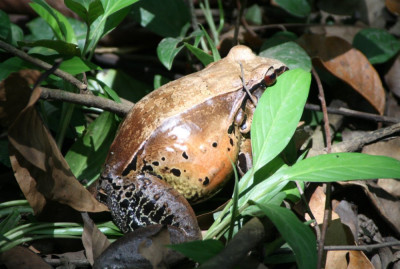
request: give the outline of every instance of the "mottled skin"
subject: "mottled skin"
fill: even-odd
[[[273,84],[277,75],[286,69],[280,61],[256,56],[246,46],[235,46],[225,58],[208,66],[203,70],[171,82],[146,96],[134,106],[122,124],[110,149],[100,180],[100,191],[106,195],[107,202],[112,211],[117,224],[125,230],[135,229],[135,227],[157,222],[152,220],[138,221],[126,215],[138,212],[137,203],[124,204],[129,210],[120,206],[124,192],[124,185],[137,184],[138,179],[145,177],[148,181],[148,186],[156,185],[146,198],[155,204],[154,194],[176,190],[192,203],[199,202],[208,198],[217,192],[231,176],[233,169],[231,162],[236,163],[240,159],[240,167],[243,171],[251,162],[251,146],[248,138],[254,106],[243,86],[240,63],[243,67],[245,85],[257,98],[265,88],[265,84]],[[178,201],[165,205],[166,211],[172,212],[174,220],[163,222],[179,227],[183,224],[189,226],[195,224],[195,216],[189,205],[185,217],[177,212],[187,205],[186,199],[178,195],[173,195]],[[189,231],[194,236],[197,231]],[[138,197],[144,197],[142,191]],[[160,192],[159,187],[166,188]]]

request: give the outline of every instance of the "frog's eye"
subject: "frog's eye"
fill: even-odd
[[[275,83],[277,75],[276,74],[275,69],[271,66],[266,73],[264,77],[264,82],[266,86],[269,86]]]
[[[277,69],[275,71],[278,76],[285,72],[286,71],[290,69],[286,66],[282,66]]]

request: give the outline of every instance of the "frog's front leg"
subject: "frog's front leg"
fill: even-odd
[[[252,155],[251,142],[250,138],[247,138],[243,137],[241,142],[239,154],[238,155],[237,166],[239,174],[242,176],[250,169],[252,168]]]

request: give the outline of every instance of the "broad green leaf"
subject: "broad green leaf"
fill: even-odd
[[[395,178],[400,179],[400,161],[389,157],[383,156],[370,155],[359,153],[333,153],[329,154],[319,155],[298,162],[284,172],[283,178],[287,180],[294,180],[316,182],[328,182],[354,180],[385,178]]]
[[[31,34],[26,36],[26,40],[42,40],[46,39],[51,40],[55,38],[55,35],[52,29],[48,23],[42,18],[41,17],[37,17],[26,24]]]
[[[398,40],[392,35],[384,30],[380,29],[373,29],[364,29],[358,32],[354,38],[353,42],[353,46],[363,52],[371,63],[372,64],[384,63],[394,56],[400,49],[400,41]]]
[[[260,49],[260,53],[270,48],[290,41],[294,41],[298,39],[298,37],[295,33],[287,31],[280,31],[282,32],[278,32],[267,39],[262,45]]]
[[[36,40],[38,41],[26,42],[22,41],[18,43],[21,46],[36,47],[41,46],[39,47],[44,47],[52,49],[56,51],[60,54],[66,56],[80,56],[81,54],[80,50],[77,46],[77,45],[72,43],[68,43],[64,41],[58,40]]]
[[[185,47],[193,53],[204,66],[206,66],[212,62],[213,62],[213,57],[202,50],[189,44],[185,42],[184,43]]]
[[[251,134],[253,157],[253,166],[256,171],[265,165],[281,152],[289,142],[294,133],[303,111],[308,94],[311,81],[310,73],[300,69],[290,70],[284,73],[277,79],[277,83],[273,87],[268,87],[260,99],[254,114],[252,125]]]
[[[32,0],[33,3],[30,3],[30,5],[50,26],[59,40],[63,40],[69,43],[77,43],[76,38],[72,27],[66,17],[56,10],[48,5],[44,0]]]
[[[6,78],[13,72],[19,71],[20,70],[24,68],[36,68],[33,64],[26,62],[25,61],[18,57],[12,57],[0,63],[0,81],[5,79]]]
[[[4,11],[0,10],[0,40],[9,41],[8,39],[9,39],[11,32],[11,28],[10,21],[8,15]]]
[[[306,0],[275,0],[275,3],[283,9],[294,16],[299,17],[305,17],[309,15],[311,11],[310,3]]]
[[[224,247],[223,243],[221,241],[212,239],[197,241],[192,241],[179,244],[169,245],[167,246],[172,249],[180,252],[186,256],[194,261],[199,263],[203,263],[210,259],[219,253]]]
[[[152,90],[151,86],[140,81],[135,79],[121,70],[112,69],[108,69],[103,72],[99,72],[96,77],[98,80],[103,82],[117,93],[119,97],[129,100],[133,102],[137,102]],[[106,87],[104,90],[108,92]]]
[[[15,46],[17,46],[17,42],[23,40],[24,38],[23,30],[17,25],[12,23],[10,24],[11,28],[11,43]]]
[[[92,70],[98,70],[101,68],[100,67],[88,61],[84,60],[79,57],[74,56],[74,57],[64,60],[61,64],[59,68],[64,71],[70,73],[71,75],[75,75]]]
[[[124,19],[131,9],[130,5],[138,1],[139,0],[123,0],[119,1],[115,0],[101,0],[102,6],[105,13],[101,15],[91,23],[90,30],[90,35],[88,40],[86,40],[87,44],[84,54],[90,51],[92,52],[100,39],[112,30]],[[98,6],[98,2],[92,6],[98,13],[101,7]]]
[[[164,66],[169,70],[171,69],[173,61],[176,55],[180,52],[183,47],[183,45],[178,46],[178,45],[181,41],[181,39],[174,38],[168,37],[170,38],[164,38],[158,45],[157,50],[157,54],[159,59]]]
[[[294,213],[288,209],[274,205],[263,205],[256,203],[257,205],[271,221],[285,240],[291,247],[295,255],[297,264],[300,269],[316,268],[317,264],[317,254],[316,239],[310,228],[298,220]]]
[[[256,4],[254,4],[248,8],[245,14],[245,16],[246,20],[251,22],[257,25],[261,25],[262,23],[262,10],[260,6]]]
[[[162,5],[159,0],[147,0],[145,1],[140,1],[132,6],[132,18],[142,26],[163,37],[183,37],[186,33],[191,21],[190,13],[187,5],[181,0],[163,0]]]
[[[277,59],[281,61],[291,69],[295,69],[300,68],[310,73],[312,67],[311,60],[307,53],[295,42],[290,41],[285,43],[275,46],[261,52],[259,55],[268,58],[272,58]]]
[[[91,181],[97,178],[101,170],[101,168],[104,162],[109,148],[114,138],[117,127],[117,124],[115,120],[115,116],[111,113],[107,112],[103,112],[95,121],[90,124],[84,136],[78,139],[67,153],[65,157],[74,175],[80,180],[84,180]]]
[[[103,5],[102,6],[101,0],[84,0],[86,1],[78,0],[64,0],[66,6],[76,13],[83,21],[85,21],[88,26],[89,26],[100,16],[105,13],[104,12]]]

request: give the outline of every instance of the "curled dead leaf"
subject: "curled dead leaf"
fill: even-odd
[[[369,102],[380,115],[383,115],[385,104],[385,92],[378,74],[374,68],[369,62],[365,55],[353,47],[347,42],[341,38],[332,36],[328,37],[321,35],[303,35],[298,42],[308,53],[313,58],[319,61],[325,69],[335,76],[349,85]]]
[[[74,176],[51,135],[42,122],[34,106],[40,95],[40,89],[36,88],[33,92],[26,107],[21,111],[10,126],[8,132],[10,157],[15,176],[20,187],[35,213],[41,212],[47,200],[50,200],[65,204],[79,211],[99,212],[107,210],[106,206],[98,202],[78,181]],[[21,91],[25,92],[30,91],[29,84],[23,72],[19,72],[11,78],[27,82],[20,84],[28,88]]]
[[[385,5],[388,10],[392,13],[398,16],[399,14],[400,16],[400,1],[398,0],[385,0]]]
[[[400,56],[398,56],[389,70],[385,75],[384,78],[387,85],[390,90],[394,94],[398,97],[400,97]]]
[[[34,83],[40,76],[40,72],[36,70],[21,70],[20,72],[11,74],[7,79],[1,81],[0,86],[0,124],[5,127],[8,127],[15,119],[22,110],[28,103],[31,92],[29,85]],[[22,76],[25,79],[21,79]]]

